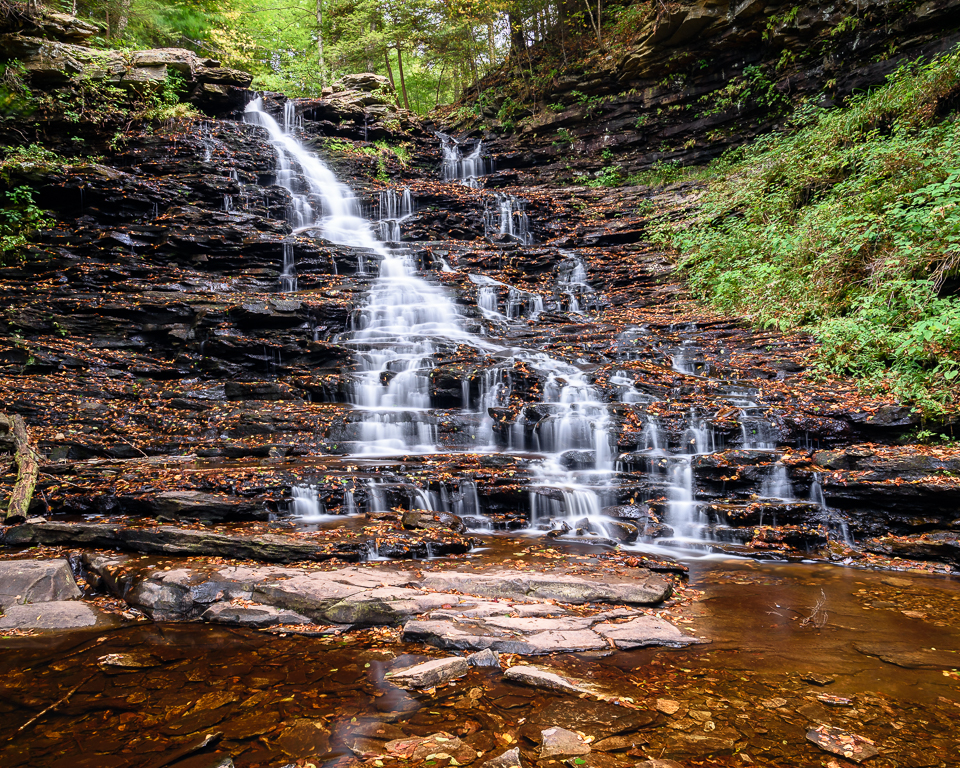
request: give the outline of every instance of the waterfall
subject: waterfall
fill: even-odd
[[[558,268],[557,277],[557,288],[561,294],[565,295],[567,300],[567,311],[581,315],[585,309],[584,297],[593,293],[593,288],[588,284],[586,268],[581,258],[569,253],[564,254],[568,257]]]
[[[484,149],[483,142],[479,141],[471,153],[464,158],[459,142],[446,134],[436,133],[441,142],[442,156],[442,177],[444,181],[459,181],[468,187],[477,188],[481,185],[479,178],[492,170],[483,155]]]
[[[514,321],[523,318],[535,321],[544,310],[543,297],[538,294],[524,291],[484,275],[468,274],[469,280],[477,286],[477,306],[486,319]],[[500,294],[504,288],[507,294],[504,304],[505,313],[501,313],[499,308]]]
[[[295,263],[293,245],[286,242],[282,244],[283,258],[283,265],[280,278],[281,292],[297,292],[297,278],[295,268]]]
[[[533,434],[540,450],[550,455],[534,469],[536,485],[547,492],[531,491],[531,519],[534,523],[547,517],[564,518],[566,527],[574,527],[586,515],[602,530],[604,522],[600,514],[613,472],[613,451],[610,418],[606,404],[600,401],[596,389],[589,384],[584,373],[575,367],[539,353],[520,356],[532,367],[547,375],[541,400],[551,413],[536,424]],[[566,471],[562,465],[564,454],[581,451],[592,460],[593,470],[586,472]]]
[[[770,472],[761,485],[760,494],[761,498],[766,498],[777,499],[783,501],[794,501],[793,490],[786,467],[783,463],[778,461],[773,466]]]
[[[706,540],[708,532],[707,521],[696,498],[694,482],[693,460],[695,456],[711,453],[716,450],[716,439],[712,429],[704,420],[699,419],[692,409],[688,414],[684,431],[681,438],[681,454],[667,457],[666,466],[667,523],[675,530],[674,541],[698,544]],[[652,420],[647,424],[656,424]]]
[[[315,156],[308,151],[263,110],[262,99],[258,97],[247,105],[245,115],[246,122],[265,128],[277,153],[277,183],[289,191],[294,199],[291,215],[288,219],[294,228],[317,228],[327,240],[339,244],[370,250],[381,255],[386,254],[383,246],[374,238],[369,222],[362,218],[357,200],[349,188],[338,182],[334,174]],[[301,177],[306,188],[302,190],[298,184]],[[294,169],[294,162],[300,168],[300,176]]]
[[[837,513],[828,507],[823,490],[820,473],[814,473],[810,491],[810,501],[818,506],[823,514],[824,519],[829,523],[835,523],[839,529],[840,535],[845,545],[851,547],[855,546],[855,542],[851,536],[847,522]]]
[[[525,210],[526,202],[509,194],[496,193],[496,207],[487,206],[484,216],[485,231],[488,237],[494,232],[514,239],[525,246],[533,243],[533,238],[530,231],[529,218]]]
[[[408,187],[401,192],[390,189],[382,191],[379,196],[379,208],[378,233],[381,240],[392,243],[398,243],[401,239],[401,223],[414,214],[414,205],[412,195]]]

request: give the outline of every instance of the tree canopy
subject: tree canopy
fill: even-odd
[[[318,95],[342,74],[367,70],[388,76],[395,86],[403,106],[422,113],[461,97],[478,79],[513,56],[520,67],[527,47],[546,39],[562,47],[571,35],[596,35],[596,45],[603,46],[603,26],[608,16],[630,4],[630,0],[614,4],[596,0],[265,0],[59,0],[57,7],[97,22],[105,46],[182,46],[256,74],[254,86],[298,96]]]

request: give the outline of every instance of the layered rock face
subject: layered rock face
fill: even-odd
[[[556,540],[631,547],[643,541],[778,557],[851,556],[853,543],[869,540],[873,552],[950,560],[960,490],[948,457],[897,444],[920,420],[908,407],[858,393],[852,383],[808,377],[809,337],[756,331],[695,304],[673,276],[669,255],[647,240],[651,212],[681,220],[696,211],[697,185],[604,190],[509,187],[514,171],[489,172],[524,153],[522,139],[492,159],[489,146],[430,134],[400,111],[382,77],[350,76],[317,100],[252,99],[234,119],[194,120],[129,133],[112,149],[91,125],[86,130],[104,146],[103,160],[10,168],[10,184],[30,183],[58,221],[0,273],[3,401],[27,418],[41,451],[51,462],[42,475],[33,511],[67,518],[7,533],[8,544],[75,545],[282,561],[422,557],[467,552],[483,531],[526,529]],[[195,79],[213,66],[174,50],[131,54],[141,68],[187,66]],[[60,116],[35,115],[27,129],[52,134]],[[869,470],[840,452],[852,450],[885,457]],[[79,512],[108,518],[79,525],[68,519]],[[214,528],[206,537],[186,528],[193,520]],[[709,41],[722,23],[699,30]]]
[[[97,32],[95,27],[71,16],[52,12],[46,12],[38,17],[21,19],[9,15],[0,26],[0,58],[17,62],[27,74],[30,84],[41,89],[66,85],[73,79],[140,92],[159,89],[167,80],[170,73],[175,72],[183,78],[187,87],[186,99],[201,108],[216,113],[242,107],[245,101],[244,92],[253,79],[248,73],[224,67],[217,60],[201,57],[186,49],[168,48],[127,52],[92,48],[82,44]]]
[[[439,181],[440,140],[426,134],[413,135],[406,169],[391,161],[392,184],[370,183],[371,163],[361,151],[327,150],[324,122],[306,116],[316,104],[292,104],[273,113],[304,146],[315,147],[353,186],[374,225],[398,223],[401,242],[392,248],[344,246],[324,237],[323,224],[297,231],[291,216],[305,199],[325,210],[296,164],[290,176],[278,143],[257,125],[226,120],[136,136],[99,165],[66,167],[41,178],[40,201],[58,212],[59,225],[40,236],[22,265],[4,268],[4,402],[26,417],[50,465],[41,480],[35,512],[116,516],[94,525],[37,522],[7,534],[8,543],[106,547],[135,551],[240,557],[282,562],[424,556],[467,551],[483,530],[539,527],[544,535],[611,546],[655,539],[768,556],[849,555],[848,543],[887,534],[951,533],[959,488],[947,465],[930,458],[906,483],[896,481],[916,450],[892,446],[918,422],[907,407],[865,398],[845,382],[816,383],[805,375],[809,338],[753,330],[695,306],[672,278],[670,262],[645,239],[645,210],[688,216],[697,188],[584,190],[576,197],[527,193],[524,199]],[[375,375],[379,388],[410,375],[420,405],[398,419],[374,408],[378,421],[411,436],[389,451],[369,453],[372,420],[357,394],[373,384],[357,336],[392,283],[377,282],[385,252],[400,254],[417,274],[414,295],[440,284],[430,302],[450,302],[453,326],[410,374],[394,363]],[[314,531],[268,526],[271,516],[345,513],[344,526]],[[209,535],[132,523],[140,518],[206,522]],[[889,455],[883,467],[868,475],[844,449]],[[532,245],[522,245],[501,217],[527,217]],[[400,222],[383,217],[399,211],[403,189],[415,201]],[[909,552],[921,558],[940,551],[922,543]],[[237,532],[237,520],[261,522]]]
[[[456,127],[487,131],[485,137],[498,157],[499,168],[519,170],[526,185],[574,178],[614,162],[627,174],[665,163],[695,164],[707,161],[785,123],[796,108],[806,103],[828,107],[880,82],[904,63],[951,49],[960,39],[960,6],[951,0],[894,7],[886,3],[817,3],[798,6],[785,2],[694,2],[663,6],[650,17],[638,17],[639,29],[627,34],[633,41],[584,64],[580,75],[568,67],[551,79],[538,77],[535,89],[501,82],[495,74],[483,83],[489,90],[478,104],[482,118],[470,118]],[[530,54],[543,63],[543,53],[534,49]],[[512,82],[527,83],[519,74]],[[612,157],[600,157],[605,149]]]

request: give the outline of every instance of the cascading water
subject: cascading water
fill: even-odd
[[[582,314],[588,306],[594,292],[587,279],[586,266],[580,257],[568,252],[563,252],[567,258],[557,269],[557,290],[566,300],[566,310],[573,313]]]
[[[783,501],[794,501],[793,490],[786,467],[782,462],[776,462],[771,469],[770,473],[764,480],[761,486],[760,492],[760,496],[764,498],[777,499]]]
[[[280,280],[282,292],[297,292],[297,277],[295,269],[295,263],[293,245],[290,243],[282,243],[283,257],[283,265]]]
[[[495,199],[496,205],[487,207],[484,216],[485,231],[488,237],[492,234],[497,234],[509,237],[516,240],[523,245],[529,245],[533,243],[533,239],[530,229],[529,218],[525,210],[526,202],[509,194],[497,193]]]
[[[379,208],[378,233],[381,240],[392,243],[399,243],[402,236],[400,224],[414,215],[414,204],[410,188],[404,188],[401,193],[391,189],[382,191],[379,196]]]
[[[535,321],[544,310],[543,297],[538,294],[521,290],[483,275],[468,274],[470,281],[477,285],[477,305],[483,315],[488,319],[513,321],[523,318]],[[500,295],[505,289],[506,297],[504,301],[504,312],[499,311]]]
[[[293,195],[292,216],[287,218],[296,229],[318,228],[324,238],[334,243],[367,249],[382,255],[384,250],[374,237],[369,222],[361,217],[358,201],[348,187],[338,182],[335,176],[319,159],[304,148],[293,135],[285,131],[263,108],[262,98],[257,97],[246,106],[245,116],[246,122],[265,128],[278,155],[277,182]],[[294,169],[293,162],[299,167],[299,173]]]
[[[484,156],[484,147],[481,140],[467,156],[463,155],[460,144],[453,138],[445,134],[437,133],[441,141],[442,157],[442,177],[444,181],[458,181],[466,186],[478,189],[481,183],[479,179],[491,170],[490,165]]]

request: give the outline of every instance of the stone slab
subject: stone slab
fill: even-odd
[[[392,684],[405,689],[414,689],[431,688],[459,678],[465,676],[470,670],[470,664],[466,659],[459,657],[447,657],[449,658],[436,659],[403,669],[389,672],[385,675],[385,679]]]
[[[0,607],[23,604],[70,600],[81,597],[81,593],[75,581],[68,562],[62,559],[56,560],[19,560],[0,562]]]
[[[54,601],[23,605],[16,604],[6,607],[0,619],[0,630],[21,629],[56,630],[83,629],[109,625],[113,623],[107,614],[81,601],[72,600],[68,601]]]

